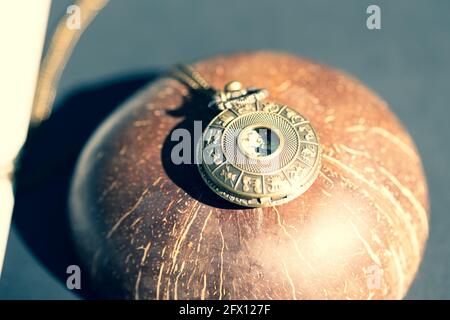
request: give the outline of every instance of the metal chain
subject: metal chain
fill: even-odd
[[[170,75],[180,81],[194,91],[203,95],[210,99],[214,99],[214,97],[220,92],[214,88],[204,79],[202,75],[191,66],[188,65],[178,64],[171,70]]]
[[[211,86],[201,75],[201,74],[192,67],[188,65],[179,64],[174,67],[172,74],[184,82],[194,90],[214,90]]]

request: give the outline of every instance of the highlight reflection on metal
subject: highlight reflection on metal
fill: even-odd
[[[206,128],[197,148],[198,165],[201,176],[207,184],[215,193],[233,203],[251,207],[260,207],[284,203],[298,196],[306,191],[318,176],[321,164],[321,149],[317,135],[308,120],[296,111],[284,105],[263,101],[267,94],[266,90],[250,89],[246,90],[237,82],[230,82],[223,92],[217,93],[211,105],[223,111],[214,118]]]

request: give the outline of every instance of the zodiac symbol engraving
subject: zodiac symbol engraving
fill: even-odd
[[[207,145],[212,144],[216,144],[220,142],[220,140],[222,132],[219,130],[209,130],[206,135],[205,138]]]
[[[260,180],[259,179],[255,179],[248,176],[244,176],[243,179],[243,191],[248,192],[252,190],[256,193],[262,193],[262,185]]]
[[[276,176],[271,176],[267,178],[267,183],[266,181],[267,189],[270,192],[275,192],[280,191],[285,184],[285,180],[280,176],[278,175],[274,175]]]
[[[237,111],[239,114],[248,113],[246,112],[256,111],[256,105],[252,104],[245,104],[241,106],[240,105],[238,109],[237,107]]]
[[[292,110],[288,110],[286,113],[286,117],[292,122],[290,123],[296,123],[302,121],[302,117],[297,113]]]
[[[224,183],[229,182],[231,185],[232,187],[234,184],[235,179],[236,181],[237,174],[231,171],[229,166],[227,164],[223,170],[222,168],[221,174],[224,178]]]
[[[207,153],[211,159],[214,164],[219,165],[222,163],[223,163],[223,155],[219,148],[215,147],[217,148],[212,148],[208,150],[207,149]]]
[[[302,127],[304,128],[299,128],[299,130],[300,138],[305,141],[313,141],[315,136],[312,130],[306,127]]]
[[[300,177],[303,169],[302,165],[298,162],[297,161],[296,165],[292,166],[290,169],[286,170],[286,173],[289,179],[292,180],[298,180]]]
[[[300,153],[303,158],[306,159],[310,158],[315,157],[316,153],[311,147],[307,146]]]
[[[280,106],[276,104],[270,103],[266,104],[265,104],[262,110],[266,112],[274,112],[274,113],[279,111],[280,110]]]

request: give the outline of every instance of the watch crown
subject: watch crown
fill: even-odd
[[[241,91],[243,87],[243,86],[240,82],[236,81],[231,81],[225,85],[224,90],[226,92],[230,92]]]
[[[219,91],[214,95],[213,100],[209,103],[208,107],[216,107],[220,110],[225,110],[231,106],[226,104],[233,101],[239,103],[245,103],[255,101],[259,101],[267,98],[268,94],[267,90],[263,89],[252,88],[244,88],[241,82],[235,81],[231,81],[225,85],[223,91]]]

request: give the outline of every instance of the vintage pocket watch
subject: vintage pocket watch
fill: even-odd
[[[212,119],[203,132],[203,137],[198,142],[196,150],[196,159],[199,171],[206,184],[218,195],[235,204],[251,207],[261,207],[282,204],[304,193],[312,184],[318,176],[321,165],[321,148],[318,137],[311,123],[302,115],[288,106],[265,100],[269,93],[263,89],[244,89],[241,83],[233,81],[226,85],[223,91],[215,91],[209,106],[221,112]],[[193,89],[212,90],[206,81],[190,66],[177,66],[175,75]]]

